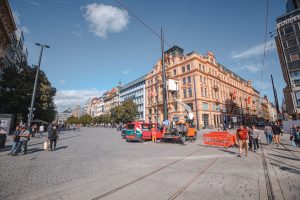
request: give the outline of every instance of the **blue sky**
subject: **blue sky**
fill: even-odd
[[[9,0],[18,25],[25,33],[25,43],[29,52],[29,64],[37,64],[40,49],[33,44],[37,42],[48,44],[51,48],[44,51],[41,68],[45,71],[50,81],[58,91],[56,99],[58,111],[77,104],[83,104],[89,97],[96,96],[118,84],[119,80],[126,83],[149,72],[160,57],[160,40],[113,0],[21,0]],[[120,0],[134,13],[157,32],[163,27],[165,34],[165,39],[171,44],[179,45],[188,53],[194,50],[202,54],[211,51],[215,53],[217,61],[246,79],[252,80],[255,88],[260,90],[260,80],[263,56],[262,52],[264,42],[266,1],[262,0],[167,0],[163,1],[155,0]],[[274,39],[268,35],[268,49],[266,58],[261,93],[266,94],[273,100],[273,94],[271,89],[270,74],[273,74],[280,102],[282,101],[282,89],[285,85],[282,75]],[[268,32],[275,30],[275,21],[277,17],[285,13],[285,1],[270,0]]]

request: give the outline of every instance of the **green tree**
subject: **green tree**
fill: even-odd
[[[85,124],[89,124],[93,122],[93,120],[92,116],[91,116],[87,114],[83,115],[79,118],[80,123]]]
[[[67,125],[68,124],[78,124],[79,122],[79,118],[72,116],[70,117],[66,120]]]
[[[122,109],[121,116],[120,115],[121,122],[126,123],[134,121],[135,117],[136,118],[138,114],[138,109],[137,104],[134,103],[133,100],[125,100],[122,105]]]
[[[28,107],[30,107],[32,92],[33,92],[34,80],[36,72],[36,68],[32,68],[23,63],[17,65],[11,66],[3,69],[3,72],[0,79],[0,113],[9,113],[14,114],[15,118],[15,123],[19,119],[23,119],[23,121],[27,122],[28,114]],[[39,73],[39,77],[37,89],[37,94],[34,107],[36,108],[34,112],[34,119],[38,119],[50,122],[54,120],[56,115],[56,110],[54,102],[54,97],[56,93],[56,89],[52,87],[45,74],[42,70]]]
[[[103,123],[107,124],[112,122],[111,115],[107,113],[108,114],[104,114],[102,115],[103,119]]]

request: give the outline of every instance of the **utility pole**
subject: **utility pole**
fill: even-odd
[[[159,99],[158,94],[159,94],[158,89],[158,77],[156,77],[156,121],[157,125],[159,120],[157,119],[159,118],[158,111],[158,97]]]
[[[243,112],[242,101],[242,97],[240,97],[241,109],[242,125],[243,123],[244,125],[244,117]]]
[[[31,127],[32,116],[33,114],[33,109],[35,101],[36,93],[37,84],[39,75],[39,72],[41,61],[43,50],[44,46],[46,48],[50,48],[50,46],[42,44],[36,43],[34,44],[41,47],[39,58],[38,65],[37,67],[35,79],[33,91],[29,113],[27,126],[30,127]]]
[[[162,59],[162,72],[163,88],[163,112],[164,110],[163,121],[164,121],[168,119],[167,104],[167,96],[166,79],[165,63],[164,60],[164,37],[163,30],[161,27],[161,43]]]
[[[280,113],[279,105],[278,101],[277,92],[275,88],[272,74],[271,73],[271,78],[273,90],[274,95],[275,103],[277,114],[278,116]]]
[[[194,90],[194,97],[195,103],[196,115],[197,127],[197,131],[199,131],[200,130],[199,125],[199,117],[198,112],[198,108],[197,104],[198,106],[197,100],[196,85],[195,75],[193,76]]]

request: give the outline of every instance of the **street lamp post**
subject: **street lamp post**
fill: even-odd
[[[44,44],[36,43],[35,43],[36,45],[41,47],[41,51],[40,52],[38,64],[36,72],[35,80],[34,85],[32,96],[31,103],[29,111],[28,122],[28,127],[32,126],[31,125],[31,123],[33,112],[33,107],[35,102],[36,92],[37,84],[38,80],[39,72],[41,61],[43,50],[44,46],[46,48],[50,48],[50,46]]]
[[[242,97],[240,97],[241,109],[241,115],[242,119],[240,120],[242,120],[242,124],[244,124],[244,117],[243,112],[242,101]]]

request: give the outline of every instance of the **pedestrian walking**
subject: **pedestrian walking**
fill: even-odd
[[[222,123],[220,123],[220,130],[224,131],[224,128]]]
[[[242,125],[241,124],[238,130],[237,128],[237,137],[239,145],[239,153],[238,157],[241,157],[243,147],[244,149],[245,147],[245,156],[247,156],[248,152],[248,147],[247,143],[248,137],[248,130]]]
[[[42,123],[39,127],[39,131],[40,137],[41,137],[44,131],[44,125]]]
[[[295,140],[296,133],[298,130],[296,125],[294,124],[293,124],[290,130],[290,139],[292,146],[296,147],[297,146]]]
[[[275,141],[274,141],[277,145],[278,147],[279,145],[279,140],[281,132],[281,128],[279,122],[278,122],[276,123],[272,126],[272,127],[274,138]]]
[[[58,131],[56,126],[53,126],[50,136],[48,139],[50,140],[50,150],[52,150],[56,148],[57,141],[58,137]]]
[[[156,132],[155,125],[152,125],[151,132],[152,138],[152,142],[156,142]]]
[[[250,135],[251,133],[251,137],[253,149],[252,149],[254,152],[259,149],[258,142],[259,136],[259,132],[256,128],[255,125],[252,125],[252,129]]]
[[[12,139],[13,137],[13,139],[11,152],[8,154],[13,154],[13,153],[16,149],[20,140],[20,131],[21,133],[20,128],[19,126],[16,126],[16,128],[14,132],[13,133]]]
[[[294,141],[297,147],[300,147],[300,127],[298,127],[296,132],[295,133]]]
[[[264,129],[264,131],[266,139],[268,145],[272,144],[273,131],[271,126],[269,125],[271,124],[267,124]]]

